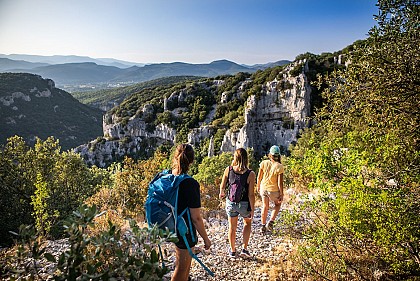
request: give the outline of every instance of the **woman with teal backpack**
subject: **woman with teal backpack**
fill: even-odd
[[[197,238],[197,231],[204,240],[205,249],[207,250],[211,247],[211,242],[208,237],[201,214],[200,189],[198,182],[190,176],[179,184],[178,199],[178,211],[180,212],[186,208],[189,208],[193,225],[193,229],[187,234],[187,241],[190,248],[193,248],[197,242],[192,242],[191,235],[193,232]],[[189,275],[192,259],[192,258],[182,237],[181,238],[177,232],[179,242],[176,243],[176,263],[174,272],[171,281],[184,281],[189,280]],[[194,160],[194,151],[191,145],[187,144],[181,144],[177,146],[173,159],[172,166],[172,174],[177,175],[186,174]]]

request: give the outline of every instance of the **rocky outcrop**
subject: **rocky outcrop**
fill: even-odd
[[[128,120],[127,124],[117,123],[105,124],[107,123],[103,122],[103,126],[104,136],[109,139],[122,139],[126,137],[130,137],[135,138],[139,137],[144,138],[153,138],[160,139],[174,143],[175,139],[176,131],[165,124],[158,124],[152,131],[149,124],[145,122],[142,118],[135,117]]]
[[[209,156],[222,152],[231,152],[238,148],[253,148],[258,157],[264,155],[272,144],[281,146],[285,152],[291,144],[297,141],[300,131],[309,125],[308,120],[311,113],[311,95],[312,89],[305,74],[308,69],[308,63],[304,60],[295,62],[278,74],[275,79],[264,84],[261,91],[256,95],[252,95],[247,98],[244,111],[244,125],[238,129],[228,129],[223,137],[223,141],[219,147],[215,147],[214,137],[218,127],[212,124],[217,107],[224,105],[235,99],[242,99],[247,92],[247,86],[253,80],[247,79],[235,85],[236,91],[225,91],[221,94],[220,99],[207,114],[205,120],[200,127],[191,129],[187,136],[187,142],[197,147],[205,140],[211,140],[208,149]],[[114,157],[120,158],[126,155],[149,155],[158,145],[167,144],[173,145],[175,142],[176,130],[164,124],[154,125],[149,122],[156,117],[155,107],[150,104],[146,104],[133,116],[124,118],[106,114],[103,120],[103,127],[104,139],[97,140],[77,149],[90,164],[104,166],[111,162]],[[164,113],[170,111],[173,117],[178,120],[183,119],[183,114],[188,108],[184,107],[186,98],[194,98],[187,89],[181,89],[162,99]],[[217,87],[224,84],[223,80],[216,80],[212,83]],[[293,72],[295,76],[291,75],[292,70],[302,68],[301,74]],[[209,87],[204,84],[200,88],[206,91],[210,91]]]
[[[202,141],[205,139],[211,138],[212,137],[214,133],[214,129],[211,127],[206,125],[199,128],[192,129],[190,133],[188,135],[188,143],[189,143],[193,145],[197,145]]]
[[[310,109],[310,104],[311,88],[304,73],[296,77],[290,77],[286,71],[282,80],[275,80],[266,83],[260,96],[253,95],[248,98],[245,110],[245,124],[239,131],[233,132],[229,129],[225,135],[220,150],[223,151],[233,151],[238,148],[243,147],[252,147],[256,153],[260,155],[265,153],[271,145],[275,144],[287,149],[291,143],[296,142],[300,130],[308,126],[308,118],[311,114]]]
[[[126,125],[119,123],[106,123],[107,119],[114,119],[105,114],[103,125],[104,134],[105,138],[99,138],[89,143],[76,148],[75,152],[80,153],[88,165],[95,165],[99,167],[104,167],[118,159],[122,159],[126,156],[151,156],[157,146],[164,144],[174,144],[175,141],[176,131],[164,124],[159,124],[152,131],[147,124],[142,118],[131,118]]]

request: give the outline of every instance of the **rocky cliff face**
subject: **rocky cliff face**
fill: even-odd
[[[221,151],[233,151],[238,148],[243,147],[251,147],[260,155],[266,152],[271,145],[276,144],[286,150],[290,144],[296,141],[300,130],[308,126],[308,118],[311,114],[310,110],[311,88],[304,73],[303,72],[295,77],[290,76],[287,71],[280,80],[275,79],[265,84],[260,96],[253,95],[248,98],[245,110],[245,124],[238,132],[227,131],[221,147]]]
[[[252,83],[251,80],[242,81],[239,85],[236,85],[234,93],[223,92],[220,100],[207,115],[206,119],[200,127],[191,129],[187,138],[189,143],[198,147],[203,140],[211,140],[208,151],[209,156],[219,152],[229,152],[241,147],[248,148],[253,148],[257,155],[264,155],[272,144],[281,146],[286,151],[290,144],[295,142],[301,129],[309,125],[308,117],[310,117],[311,93],[312,89],[304,72],[308,67],[306,61],[300,61],[285,68],[274,80],[266,82],[261,88],[261,92],[256,95],[250,95],[247,99],[245,105],[243,126],[235,130],[231,129],[227,130],[219,147],[214,146],[214,136],[217,129],[212,122],[216,109],[232,99],[237,99],[244,95],[247,83]],[[144,117],[153,114],[153,106],[146,104],[136,114],[123,123],[119,117],[109,114],[104,116],[103,125],[104,138],[96,140],[88,144],[79,147],[75,150],[81,154],[89,164],[95,164],[99,166],[105,166],[109,163],[126,155],[150,155],[157,146],[164,144],[174,145],[177,131],[165,124],[154,126],[147,122]],[[169,111],[178,119],[187,108],[167,106],[180,103],[186,98],[186,91],[183,89],[173,93],[162,101],[164,111]],[[298,64],[303,66],[302,72],[295,77],[290,74],[291,70]],[[219,88],[224,82],[220,80],[215,80],[212,84]]]
[[[134,117],[129,120],[127,124],[117,123],[107,123],[107,118],[113,119],[113,116],[105,115],[103,119],[103,130],[105,138],[99,138],[89,143],[76,148],[75,152],[80,153],[85,160],[90,165],[95,165],[99,167],[104,167],[116,160],[122,159],[126,156],[135,156],[139,155],[146,156],[150,156],[154,153],[155,148],[163,144],[175,144],[175,139],[176,131],[164,124],[157,125],[154,130],[150,130],[147,123],[141,118]]]

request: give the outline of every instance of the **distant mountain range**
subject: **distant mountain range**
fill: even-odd
[[[220,75],[233,74],[240,72],[247,72],[252,73],[258,70],[278,65],[282,65],[290,63],[290,61],[284,60],[272,63],[255,65],[251,66],[242,65],[226,60],[220,60],[212,62],[208,64],[193,64],[180,62],[153,64],[146,65],[111,59],[95,59],[87,57],[71,56],[43,56],[21,55],[4,55],[0,54],[0,72],[25,72],[40,75],[44,78],[52,79],[56,82],[57,87],[78,86],[85,84],[94,85],[103,85],[98,88],[106,88],[108,84],[115,85],[128,85],[160,78],[164,77],[179,76],[190,76],[213,77]]]
[[[144,66],[144,63],[138,63],[120,60],[109,58],[101,58],[97,59],[85,56],[66,55],[41,56],[37,55],[17,54],[9,54],[11,55],[0,54],[0,58],[7,58],[11,60],[20,61],[24,61],[34,63],[41,63],[47,65],[57,64],[76,63],[91,62],[95,63],[99,65],[113,66],[121,68],[127,68],[133,66]]]

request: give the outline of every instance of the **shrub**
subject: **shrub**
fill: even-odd
[[[61,228],[54,223],[64,219],[88,197],[95,192],[98,185],[102,185],[102,180],[108,181],[106,173],[97,174],[95,169],[89,169],[80,156],[72,152],[60,152],[58,141],[51,137],[44,141],[37,139],[34,147],[29,147],[21,137],[11,137],[0,153],[0,175],[2,179],[0,190],[3,195],[1,201],[0,210],[3,215],[0,218],[0,243],[6,245],[12,243],[9,231],[16,231],[21,224],[36,224],[39,230],[43,229],[45,235],[59,236],[62,232]]]
[[[297,180],[307,183],[312,194],[283,220],[304,239],[299,250],[303,267],[317,277],[333,280],[417,280],[420,272],[420,231],[418,220],[420,209],[419,179],[418,172],[420,155],[417,140],[419,105],[414,94],[419,92],[419,73],[418,69],[419,57],[418,16],[418,4],[412,1],[404,2],[379,0],[378,26],[371,29],[366,46],[353,52],[351,56],[352,64],[344,71],[333,72],[325,78],[326,88],[322,95],[326,104],[318,113],[317,125],[302,136],[293,150],[288,165]]]
[[[144,216],[144,205],[147,195],[148,185],[155,175],[167,166],[167,160],[166,155],[156,151],[155,156],[147,160],[139,160],[136,162],[132,159],[127,157],[125,158],[121,168],[115,172],[115,182],[113,186],[109,187],[104,187],[86,201],[87,204],[92,205],[97,205],[101,211],[105,211],[116,212],[121,218],[130,217],[136,218]]]
[[[163,260],[159,256],[158,246],[165,242],[172,242],[177,241],[176,236],[168,231],[164,231],[157,228],[140,228],[134,221],[130,219],[130,227],[124,234],[120,228],[110,223],[105,231],[95,236],[89,235],[87,229],[95,225],[95,218],[103,214],[98,214],[95,206],[89,207],[83,206],[77,211],[64,224],[68,237],[69,247],[56,258],[37,237],[33,228],[21,226],[19,236],[20,241],[14,255],[9,256],[1,263],[5,265],[3,269],[4,277],[9,276],[12,280],[26,278],[33,280],[40,277],[40,271],[38,267],[43,258],[50,262],[51,270],[54,280],[160,280],[170,270],[162,265]]]

